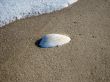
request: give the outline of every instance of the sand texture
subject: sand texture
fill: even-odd
[[[63,10],[47,14],[41,16],[28,18],[23,20],[17,21],[8,25],[3,28],[0,29],[0,82],[110,82],[110,0],[79,0],[78,2]],[[71,38],[71,42],[68,44],[64,45],[60,47],[43,49],[35,45],[35,43],[41,36],[46,34],[50,34],[51,33],[57,33],[69,35]]]

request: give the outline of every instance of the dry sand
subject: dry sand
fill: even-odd
[[[0,29],[0,82],[110,82],[110,0],[79,0],[76,4],[72,5],[68,8],[64,9],[60,11],[49,14],[46,14],[41,16],[28,18],[24,20],[17,21],[4,27],[4,28]],[[70,36],[72,40],[69,44],[54,48],[44,49],[40,48],[35,45],[36,40],[37,40],[43,35],[50,33],[57,33],[66,34]]]

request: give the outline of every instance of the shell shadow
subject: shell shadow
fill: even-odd
[[[37,47],[42,48],[53,48],[51,47],[43,47],[39,45],[42,39],[40,39],[36,41],[35,44]]]
[[[36,41],[35,44],[37,47],[41,48],[41,46],[39,44],[42,39],[40,39]]]

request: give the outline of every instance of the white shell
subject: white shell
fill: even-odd
[[[69,43],[71,39],[70,38],[70,37],[64,35],[58,34],[48,34],[44,36],[43,36],[40,41],[39,44],[40,47],[44,48],[48,48],[53,47],[60,46],[64,44]]]

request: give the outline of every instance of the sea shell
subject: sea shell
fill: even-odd
[[[43,36],[40,41],[38,45],[43,48],[49,48],[63,45],[64,44],[69,43],[71,39],[69,39],[71,38],[65,35],[57,34],[48,34],[44,36]]]

